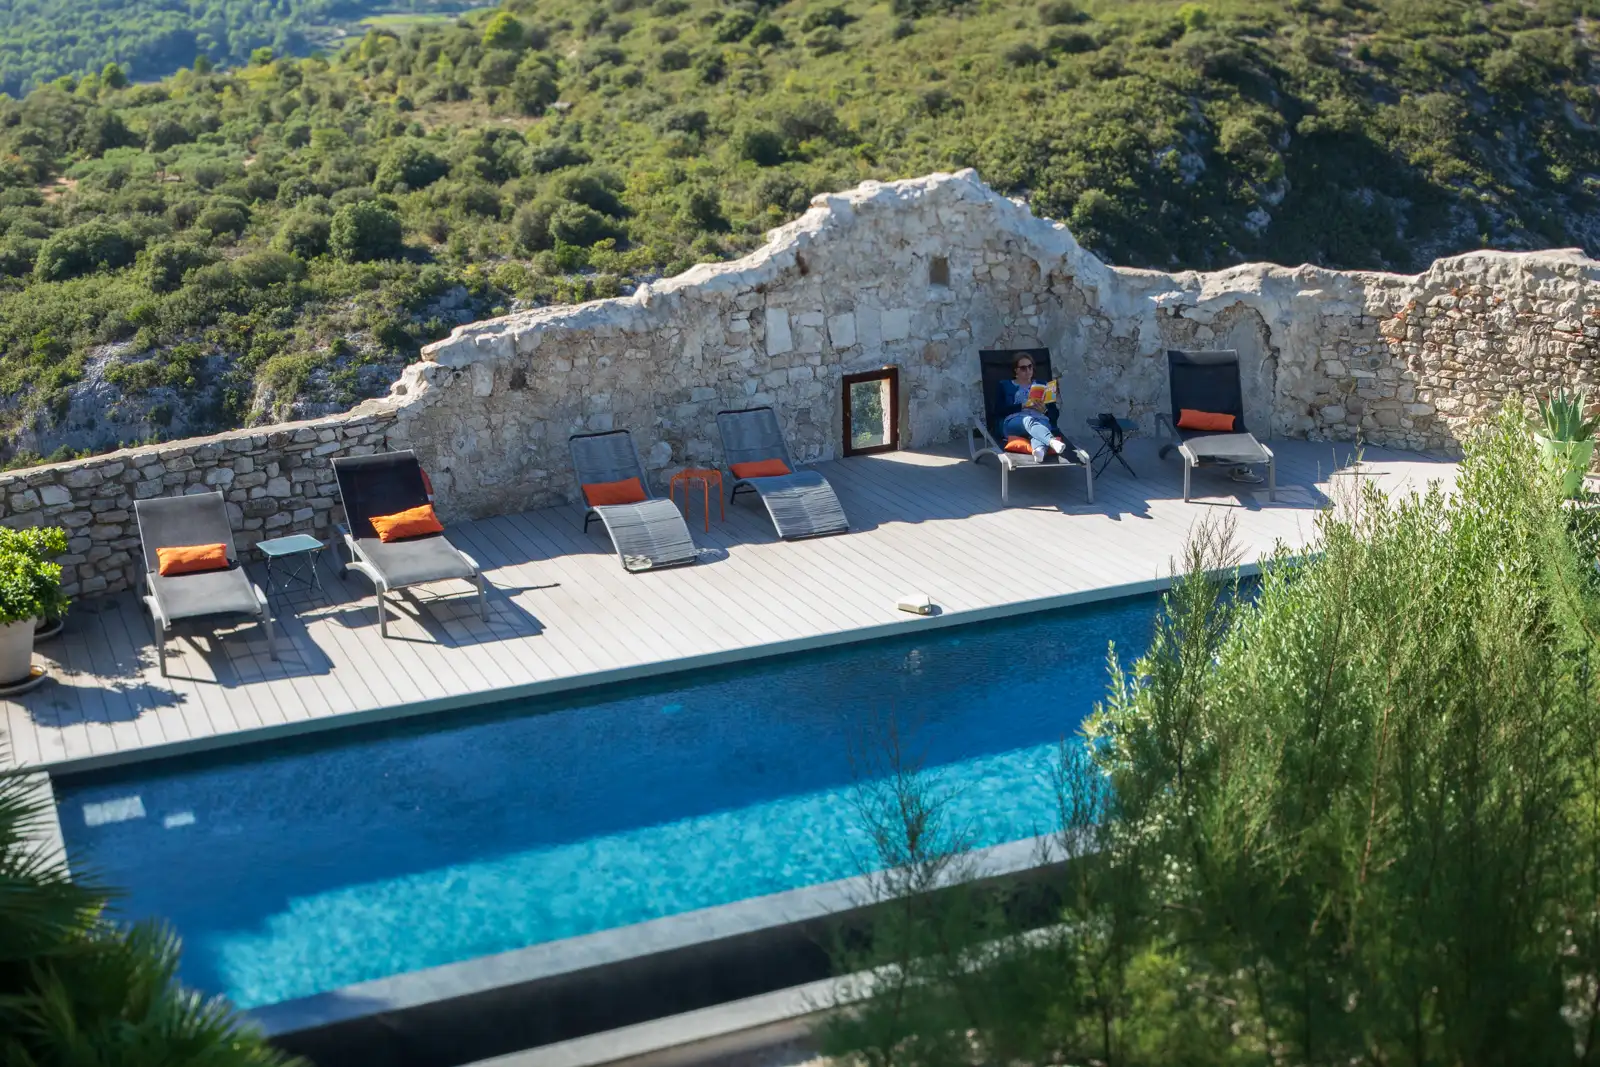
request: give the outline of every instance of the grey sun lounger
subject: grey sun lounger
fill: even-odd
[[[174,621],[243,615],[257,618],[265,630],[270,658],[277,659],[273,622],[267,599],[260,587],[249,580],[239,562],[225,502],[220,491],[135,501],[135,508],[144,565],[145,605],[151,614],[161,675],[167,675],[165,641]],[[228,568],[163,577],[159,573],[158,549],[217,543],[226,545]]]
[[[734,477],[729,501],[735,501],[741,492],[754,492],[766,507],[780,538],[790,540],[844,533],[850,527],[832,486],[818,472],[798,469],[789,452],[775,412],[769,407],[718,412],[716,420],[729,470],[736,464],[780,458],[792,473],[785,475],[750,478]]]
[[[1081,468],[1085,474],[1087,503],[1094,502],[1094,476],[1089,454],[1063,435],[1068,450],[1060,456],[1048,455],[1042,464],[1029,453],[1011,453],[1003,449],[1003,432],[996,402],[999,382],[1013,377],[1013,361],[1024,352],[1034,360],[1036,381],[1043,383],[1051,380],[1050,355],[1048,348],[1018,350],[983,350],[979,352],[983,398],[983,419],[974,421],[968,432],[969,457],[976,463],[986,456],[994,456],[1000,468],[1002,505],[1009,504],[1009,476],[1018,472],[1062,472]],[[1059,411],[1051,404],[1046,413],[1059,430]]]
[[[1231,350],[1201,351],[1167,350],[1172,412],[1156,414],[1157,424],[1170,440],[1159,449],[1163,458],[1177,450],[1184,462],[1183,500],[1190,499],[1192,470],[1203,465],[1232,467],[1266,465],[1269,500],[1275,500],[1275,458],[1273,452],[1254,437],[1246,428],[1238,352]],[[1182,408],[1235,416],[1233,432],[1201,431],[1181,428],[1177,425]]]
[[[399,589],[453,579],[472,581],[477,587],[480,617],[487,620],[486,587],[476,561],[452,545],[442,533],[382,542],[372,525],[371,517],[393,514],[429,503],[429,495],[419,463],[411,450],[383,454],[335,459],[333,464],[345,517],[342,540],[351,557],[345,568],[366,575],[374,584],[380,636],[387,637],[386,594]]]
[[[581,493],[581,486],[637,478],[647,499],[638,503],[590,506],[584,503],[584,532],[596,518],[602,523],[625,570],[632,573],[697,562],[698,553],[684,517],[672,501],[652,497],[647,478],[631,435],[625,430],[573,435],[568,442]]]

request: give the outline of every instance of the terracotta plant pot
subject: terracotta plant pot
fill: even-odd
[[[31,672],[34,634],[36,621],[32,618],[0,625],[0,686],[14,684],[27,679]]]
[[[1567,441],[1555,440],[1536,434],[1535,438],[1545,456],[1551,461],[1562,478],[1564,495],[1570,498],[1577,495],[1583,483],[1583,479],[1589,468],[1596,444],[1594,440]]]

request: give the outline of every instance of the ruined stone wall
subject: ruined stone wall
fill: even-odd
[[[1083,418],[1102,410],[1133,418],[1148,433],[1167,404],[1167,347],[1228,347],[1240,351],[1249,424],[1259,435],[1369,441],[1402,448],[1453,452],[1468,429],[1516,393],[1541,394],[1557,386],[1600,386],[1600,265],[1577,252],[1478,253],[1440,261],[1420,276],[1251,264],[1213,273],[1172,273],[1110,268],[1079,247],[1067,230],[994,193],[968,171],[818,196],[809,214],[775,232],[766,246],[737,263],[702,266],[624,298],[573,309],[547,309],[466,326],[428,349],[397,386],[400,436],[421,451],[454,506],[476,515],[573,499],[565,440],[574,432],[626,426],[658,479],[683,466],[718,463],[714,416],[722,408],[772,404],[782,413],[793,450],[806,459],[833,457],[842,450],[842,375],[889,364],[902,374],[902,446],[926,446],[956,437],[981,406],[977,352],[983,348],[1048,346],[1064,384],[1063,429],[1083,435]]]
[[[406,370],[388,397],[343,416],[294,426],[259,429],[0,475],[1,522],[64,523],[73,537],[67,569],[82,594],[124,589],[135,579],[132,499],[216,485],[228,494],[245,545],[271,533],[325,530],[336,499],[329,456],[414,447],[431,476],[446,519],[506,513],[578,499],[566,443],[574,432],[630,429],[656,487],[684,465],[722,465],[714,418],[718,410],[768,404],[780,411],[793,452],[803,461],[837,457],[843,446],[842,376],[892,364],[901,376],[900,446],[920,447],[956,439],[981,411],[979,349],[1049,346],[1064,387],[1062,429],[1085,437],[1084,418],[1104,410],[1135,419],[1146,434],[1169,403],[1165,351],[1168,347],[1231,348],[1240,352],[1248,424],[1259,436],[1349,440],[1448,452],[1505,400],[1574,385],[1600,392],[1600,264],[1577,252],[1479,253],[1443,260],[1416,276],[1251,264],[1212,273],[1169,273],[1109,267],[1079,247],[1068,231],[997,194],[966,170],[817,197],[809,213],[773,233],[765,246],[740,261],[702,266],[615,300],[529,312],[461,327]]]
[[[330,462],[333,457],[368,454],[386,449],[385,436],[395,419],[387,404],[378,403],[345,415],[114,452],[103,456],[0,474],[0,520],[10,527],[63,526],[69,538],[68,554],[62,557],[64,587],[70,596],[103,595],[138,586],[140,547],[133,502],[154,497],[215,490],[224,493],[239,550],[244,554],[261,539],[308,532],[326,537],[338,496]]]

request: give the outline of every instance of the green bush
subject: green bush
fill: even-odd
[[[581,248],[590,246],[605,238],[618,236],[618,231],[612,222],[599,212],[584,204],[568,202],[558,205],[549,217],[549,233],[555,241]]]
[[[450,166],[448,161],[425,145],[411,140],[404,140],[390,147],[378,165],[373,185],[377,190],[388,192],[401,188],[412,190],[425,188],[449,174]]]
[[[229,198],[222,198],[212,202],[195,218],[194,227],[215,237],[237,236],[243,233],[249,222],[249,210],[242,202]]]
[[[213,257],[205,248],[187,241],[163,241],[147,247],[141,254],[142,267],[146,285],[155,293],[167,293],[181,286],[187,273],[212,261]]]
[[[964,881],[973,869],[934,784],[901,766],[862,804],[888,870],[871,955],[844,954],[842,968],[881,964],[868,1001],[833,1017],[824,1051],[860,1062],[921,1067],[956,1063],[1287,1064],[1586,1064],[1600,1048],[1600,1007],[1592,978],[1600,972],[1600,724],[1594,690],[1600,635],[1600,582],[1594,567],[1600,523],[1561,507],[1555,480],[1542,470],[1518,412],[1509,410],[1470,446],[1455,488],[1394,500],[1368,482],[1320,516],[1313,551],[1271,558],[1256,591],[1239,585],[1226,527],[1202,525],[1163,604],[1148,651],[1127,667],[1120,647],[1109,654],[1107,698],[1057,761],[1061,824],[1051,842],[1058,865],[1036,891],[1056,904],[1044,927],[1024,934]],[[956,886],[939,899],[913,892],[935,882]]]
[[[482,39],[483,47],[490,49],[518,49],[524,45],[524,27],[510,12],[501,10],[495,13],[486,24]]]
[[[35,262],[34,276],[42,281],[56,281],[96,271],[120,268],[132,264],[142,242],[129,228],[100,221],[93,221],[56,232],[40,245]]]
[[[739,157],[763,167],[777,166],[785,161],[787,154],[783,135],[774,127],[763,125],[749,125],[736,132],[734,142],[736,152]]]
[[[328,245],[333,255],[347,262],[358,262],[400,258],[404,253],[402,224],[397,215],[369,201],[343,206],[334,215],[330,223]]]

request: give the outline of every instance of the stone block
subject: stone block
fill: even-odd
[[[69,488],[85,488],[100,485],[105,477],[98,471],[90,468],[78,468],[63,472],[60,478],[61,484]]]
[[[230,467],[216,467],[206,472],[203,479],[203,484],[212,487],[226,487],[232,484],[236,476],[234,469]]]
[[[41,507],[41,501],[39,492],[33,489],[26,489],[10,495],[9,502],[9,508],[14,513],[27,512]]]
[[[41,502],[46,506],[54,506],[70,504],[72,500],[72,493],[65,486],[48,484],[40,487],[38,491]]]
[[[767,308],[764,313],[766,332],[766,350],[769,356],[785,353],[793,350],[793,341],[791,333],[788,312],[778,308]]]
[[[850,312],[844,312],[828,318],[826,323],[830,343],[833,348],[840,349],[851,347],[856,344],[856,327],[854,314]]]

